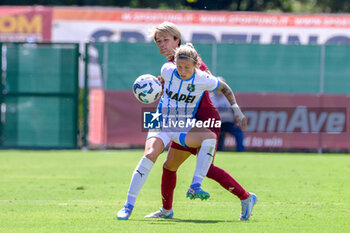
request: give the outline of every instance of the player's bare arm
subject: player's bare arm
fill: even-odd
[[[218,90],[222,92],[229,102],[231,106],[235,104],[236,104],[236,99],[232,90],[226,83],[219,80],[219,83]]]
[[[219,79],[219,83],[218,90],[222,92],[229,102],[235,114],[237,124],[238,122],[243,130],[245,130],[247,124],[246,119],[244,115],[240,109],[236,101],[236,99],[232,90],[226,83],[220,80]]]

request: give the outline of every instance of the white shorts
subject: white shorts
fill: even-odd
[[[174,142],[183,146],[186,148],[187,147],[185,144],[185,138],[188,132],[173,132],[155,131],[149,131],[147,137],[146,141],[147,140],[150,138],[155,137],[159,138],[163,141],[164,147],[165,149],[170,142],[170,141],[174,141]]]

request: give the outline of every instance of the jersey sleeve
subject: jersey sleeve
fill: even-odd
[[[173,70],[174,72],[175,66],[172,62],[168,62],[164,64],[161,69],[161,74],[162,78],[166,81],[169,81],[171,77]]]
[[[210,91],[214,91],[218,88],[219,84],[219,81],[216,77],[209,74],[206,74],[205,81],[205,86],[206,90]]]

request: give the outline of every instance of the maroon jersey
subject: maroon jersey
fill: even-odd
[[[200,102],[195,118],[198,120],[204,121],[208,119],[211,119],[220,120],[220,117],[218,111],[213,104],[210,99],[208,91],[205,91]],[[197,148],[186,148],[172,141],[170,143],[170,147],[173,148],[185,151],[189,151],[193,154],[197,154]],[[199,69],[203,71],[207,71],[209,69],[208,68],[202,60],[199,67]],[[220,130],[220,128],[216,128],[215,127],[211,128],[208,128],[217,135],[217,138],[219,138]],[[168,60],[171,61],[173,60]]]

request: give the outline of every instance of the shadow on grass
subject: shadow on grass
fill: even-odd
[[[148,222],[151,224],[165,224],[184,223],[192,223],[207,224],[211,224],[228,222],[229,223],[238,222],[240,221],[228,220],[230,221],[224,220],[203,220],[191,219],[186,219],[174,218],[170,219],[144,219],[139,221]]]

